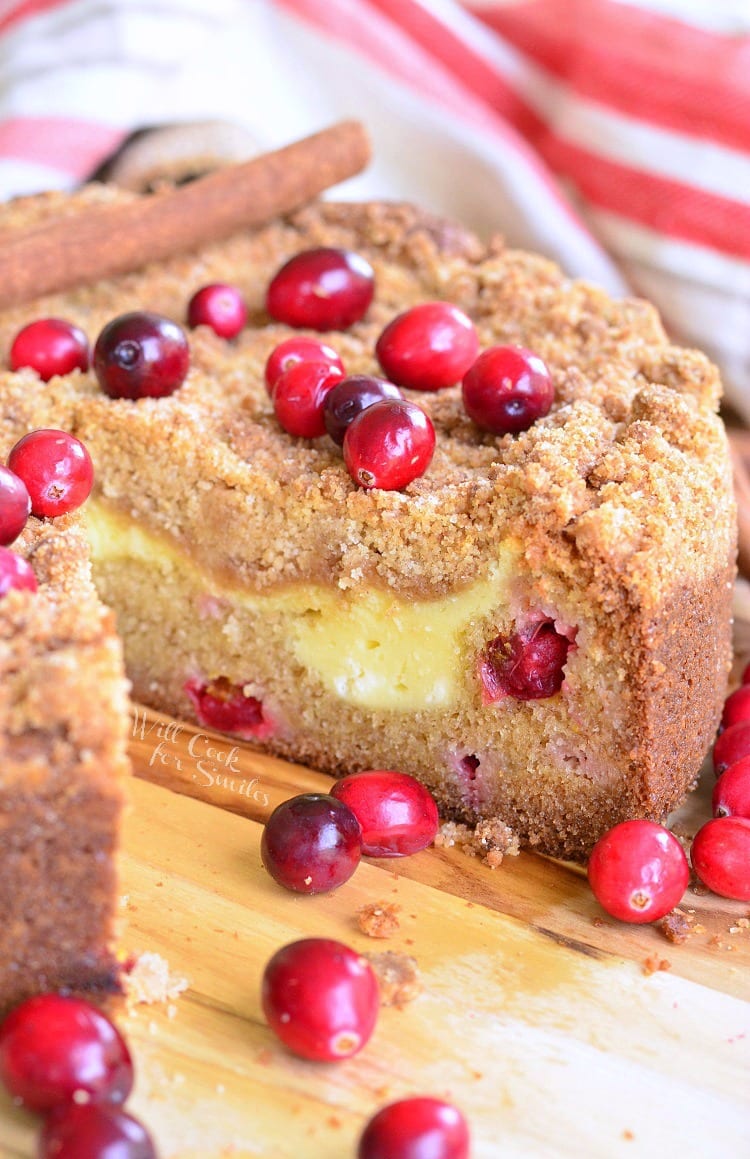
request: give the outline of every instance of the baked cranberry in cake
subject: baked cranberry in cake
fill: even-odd
[[[246,695],[244,685],[232,683],[222,676],[210,681],[191,679],[184,683],[184,691],[192,702],[199,723],[215,730],[232,734],[244,739],[260,739],[269,734],[274,726],[264,713],[262,701],[253,695]]]
[[[94,480],[93,464],[88,451],[81,441],[64,431],[49,429],[39,429],[28,433],[13,446],[8,457],[8,467],[23,480],[30,497],[32,513],[37,516],[51,518],[69,513],[82,505],[90,495]]]
[[[355,417],[346,430],[343,443],[344,459],[351,478],[362,487],[399,490],[425,473],[432,459],[436,441],[435,430],[429,417],[419,406],[406,400],[384,399],[366,408]]]
[[[189,369],[189,349],[186,337],[181,327],[170,319],[149,311],[132,311],[115,318],[105,325],[94,346],[93,367],[102,390],[111,397],[132,399],[169,396],[182,385]]]
[[[506,695],[521,700],[541,699],[554,695],[562,686],[570,642],[568,638],[557,631],[552,621],[541,621],[509,636],[498,635],[487,644],[480,659],[479,669],[485,703],[494,703]]]
[[[334,348],[325,341],[301,335],[296,335],[278,344],[271,352],[267,359],[264,371],[264,378],[268,391],[272,394],[273,388],[281,374],[295,363],[305,361],[323,362],[340,370],[344,375],[344,365]]]
[[[247,307],[239,289],[232,285],[221,283],[213,283],[202,287],[194,293],[188,304],[187,319],[189,326],[194,328],[200,325],[209,326],[220,338],[233,339],[242,331],[247,321]]]
[[[466,314],[450,303],[439,301],[420,304],[397,316],[385,327],[376,344],[376,356],[386,376],[397,385],[417,390],[436,391],[458,383],[476,360],[479,349],[479,342],[475,327]]]
[[[11,347],[9,360],[11,369],[16,370],[26,367],[34,369],[43,381],[49,381],[53,376],[66,375],[77,369],[85,372],[89,367],[89,345],[87,337],[81,328],[68,321],[57,318],[42,318],[29,323],[18,332]]]
[[[534,422],[548,413],[554,398],[554,386],[548,369],[542,359],[530,350],[513,346],[496,346],[484,351],[465,374],[462,384],[463,401],[466,411],[478,426],[498,434],[515,433],[526,429]]]
[[[374,294],[374,274],[370,264],[363,256],[351,251],[333,247],[317,247],[297,254],[287,261],[271,280],[267,293],[266,306],[271,318],[294,327],[305,327],[316,330],[345,329],[362,319],[368,310]]]
[[[0,466],[0,545],[7,546],[15,540],[24,528],[31,510],[31,501],[28,490],[22,479],[7,467]]]
[[[387,398],[396,399],[402,398],[401,392],[395,384],[373,376],[361,374],[348,376],[337,382],[325,396],[323,408],[323,416],[327,433],[339,446],[343,445],[346,431],[353,420],[360,412],[375,403]]]

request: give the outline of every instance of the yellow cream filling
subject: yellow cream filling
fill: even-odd
[[[503,544],[487,577],[456,593],[432,601],[400,598],[382,589],[344,591],[302,582],[265,593],[251,592],[236,584],[221,582],[192,562],[187,554],[163,536],[148,531],[127,516],[91,499],[84,510],[95,576],[97,564],[132,561],[144,562],[163,573],[175,572],[180,586],[196,599],[207,594],[258,615],[285,618],[289,647],[296,660],[343,700],[369,709],[410,711],[449,707],[456,700],[463,678],[461,640],[473,622],[507,606],[509,585],[519,550],[510,542]]]

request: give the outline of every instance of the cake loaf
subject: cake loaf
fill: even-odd
[[[126,750],[128,703],[121,648],[112,614],[102,607],[91,581],[88,548],[76,516],[63,516],[50,523],[32,518],[13,548],[29,560],[37,576],[38,592],[11,591],[0,600],[0,967],[0,1013],[35,992],[61,989],[105,995],[118,989],[118,971],[114,945],[118,897],[116,856],[128,765]]]
[[[188,255],[8,309],[0,317],[0,348],[7,351],[18,328],[37,317],[61,316],[84,328],[92,342],[108,320],[128,310],[152,310],[183,323],[189,295],[208,282],[233,282],[248,300],[249,324],[232,343],[202,326],[190,333],[191,368],[183,386],[168,398],[110,399],[92,374],[77,372],[42,383],[32,370],[5,373],[0,380],[0,429],[4,449],[32,427],[59,426],[83,439],[94,460],[98,485],[84,512],[98,591],[115,613],[136,698],[168,713],[226,730],[270,752],[337,775],[365,768],[398,768],[416,775],[431,788],[444,815],[469,822],[498,817],[526,844],[552,855],[581,858],[606,828],[628,817],[664,818],[693,784],[720,717],[730,657],[730,607],[735,555],[735,514],[717,371],[701,354],[671,346],[652,306],[638,300],[614,301],[590,285],[566,279],[549,261],[491,243],[488,247],[460,228],[405,205],[321,203]],[[521,344],[546,360],[556,394],[550,413],[519,434],[498,436],[479,430],[465,414],[458,385],[433,393],[403,391],[430,415],[438,437],[433,461],[424,475],[399,491],[358,488],[330,438],[298,439],[281,430],[264,384],[265,359],[292,330],[269,319],[264,306],[268,282],[287,258],[317,245],[347,248],[366,257],[375,270],[375,297],[363,321],[327,336],[350,373],[378,373],[375,340],[394,315],[421,301],[449,300],[472,318],[482,346]],[[499,660],[540,632],[553,635],[563,654],[563,683],[549,695],[523,698],[502,685]],[[68,214],[70,219],[119,194],[93,186],[71,197],[52,194],[7,206],[0,214],[2,233]]]

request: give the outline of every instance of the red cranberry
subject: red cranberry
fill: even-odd
[[[163,397],[171,394],[182,385],[189,367],[189,348],[186,336],[180,326],[171,320],[154,313],[143,311],[134,311],[119,316],[108,323],[100,333],[94,348],[93,365],[97,378],[104,392],[113,398],[139,399],[145,397]]]
[[[214,283],[201,287],[189,300],[187,317],[188,325],[192,328],[202,325],[209,326],[220,338],[233,339],[241,332],[247,322],[247,307],[240,291],[235,286],[221,283]]]
[[[374,273],[369,263],[359,254],[343,249],[320,247],[298,253],[283,265],[273,278],[268,288],[266,304],[269,315],[274,319],[294,327],[305,327],[320,331],[346,328],[363,318],[372,300],[374,292]]]
[[[350,1057],[363,1048],[374,1030],[379,1008],[378,983],[368,961],[343,944],[326,938],[310,938],[294,942],[278,950],[266,965],[262,985],[262,1006],[270,1027],[290,1050],[304,1058],[320,1061],[335,1061]]]
[[[63,431],[51,429],[40,429],[28,433],[15,444],[8,457],[8,467],[23,480],[30,496],[32,513],[37,516],[52,518],[69,512],[81,506],[89,496],[94,482],[93,464],[86,448],[77,438]]]
[[[750,757],[745,757],[729,766],[717,781],[712,794],[712,809],[714,817],[731,816],[740,816],[750,819]]]
[[[10,367],[14,371],[24,367],[33,368],[44,382],[55,376],[68,374],[77,368],[85,372],[89,367],[89,344],[85,333],[72,323],[58,318],[45,318],[34,321],[20,330],[13,341],[10,353]]]
[[[184,691],[193,704],[198,722],[206,727],[237,736],[242,739],[262,739],[268,736],[272,730],[272,724],[264,714],[262,702],[257,697],[244,695],[244,685],[232,683],[223,676],[212,681],[188,680],[184,686]]]
[[[727,816],[709,820],[697,833],[691,846],[691,857],[694,870],[702,882],[713,892],[721,896],[742,901],[750,901],[750,819],[737,816]]]
[[[743,757],[750,756],[750,720],[739,722],[730,726],[719,735],[715,742],[713,752],[713,764],[715,773],[717,777],[721,776],[728,767]]]
[[[741,681],[742,685],[750,683],[750,661],[745,667],[742,674]]]
[[[38,588],[36,577],[31,566],[26,559],[4,546],[0,546],[0,598],[4,597],[10,590],[25,590],[36,592]]]
[[[405,773],[393,771],[372,770],[346,776],[334,784],[331,790],[332,795],[347,805],[357,819],[361,832],[362,854],[374,857],[395,857],[416,853],[431,844],[438,832],[439,818],[435,801],[427,789],[413,777]]]
[[[296,335],[283,341],[272,350],[266,362],[264,376],[269,395],[273,393],[273,388],[281,374],[295,364],[303,361],[324,362],[344,373],[344,365],[336,351],[327,343],[322,340],[300,335]]]
[[[353,420],[346,431],[343,444],[344,459],[351,478],[362,487],[399,490],[425,473],[432,459],[436,440],[434,428],[429,416],[416,404],[403,400],[384,399],[363,410]]]
[[[15,540],[24,528],[31,510],[31,500],[25,483],[9,468],[0,465],[0,545],[8,545]]]
[[[264,828],[261,843],[261,858],[266,869],[279,884],[296,892],[311,894],[327,892],[341,885],[351,877],[360,861],[362,840],[359,823],[348,805],[327,794],[308,793],[296,796],[282,803],[273,811]]]
[[[348,376],[336,383],[326,396],[324,401],[323,414],[326,430],[335,443],[342,446],[347,429],[355,417],[365,409],[384,399],[402,399],[402,394],[398,387],[382,379],[365,374]]]
[[[436,391],[459,382],[476,360],[479,348],[479,340],[473,324],[466,314],[448,302],[437,301],[420,304],[397,316],[385,327],[376,344],[376,354],[385,375],[397,385],[417,390]]]
[[[620,823],[604,834],[594,847],[588,863],[588,879],[593,892],[602,907],[611,915],[623,921],[634,923],[652,922],[666,915],[679,903],[689,882],[689,867],[681,845],[672,833],[659,824],[648,820],[637,819]]]
[[[95,1101],[119,1104],[125,1101],[133,1085],[133,1064],[125,1041],[110,1020],[96,1008],[81,999],[49,993],[30,998],[12,1010],[0,1027],[0,1077],[12,1096],[32,1111],[45,1112],[82,1094]]]
[[[469,1132],[465,1118],[456,1107],[435,1098],[413,1097],[395,1102],[381,1109],[368,1123],[359,1142],[357,1159],[469,1159]]]
[[[721,728],[725,729],[744,720],[750,720],[750,683],[738,688],[725,699],[721,720]]]
[[[509,346],[496,346],[483,352],[464,376],[462,384],[463,400],[466,411],[477,425],[498,434],[515,433],[527,429],[535,421],[548,413],[554,398],[554,388],[549,371],[541,358],[532,352],[521,347]]]
[[[93,1103],[70,1103],[51,1113],[46,1120],[40,1137],[37,1159],[157,1159],[157,1152],[148,1132],[138,1120],[121,1109],[112,1106]]]
[[[523,631],[514,633],[508,637],[499,635],[487,644],[479,662],[479,672],[483,687],[484,703],[493,703],[508,695],[520,700],[540,699],[550,697],[560,690],[564,677],[564,670],[570,646],[568,638],[557,632],[552,621],[542,621]]]
[[[326,433],[323,411],[326,395],[341,378],[341,372],[335,367],[323,362],[302,361],[293,364],[279,376],[273,388],[272,397],[274,411],[282,428],[291,435],[310,439],[320,437]]]

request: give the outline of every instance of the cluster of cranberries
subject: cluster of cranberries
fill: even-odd
[[[327,342],[304,337],[289,339],[272,351],[264,372],[277,419],[289,434],[312,439],[328,433],[341,448],[351,478],[363,488],[401,489],[424,473],[432,460],[436,439],[430,417],[416,403],[403,398],[400,388],[431,393],[461,382],[464,405],[469,416],[481,427],[498,434],[521,432],[550,410],[554,392],[550,373],[538,355],[517,346],[495,346],[479,354],[479,339],[471,321],[460,309],[445,301],[424,302],[395,317],[381,332],[374,349],[385,378],[366,375],[346,375],[340,357]],[[364,317],[374,294],[374,271],[362,257],[347,250],[321,247],[297,254],[278,270],[267,291],[266,308],[271,318],[289,325],[322,331],[346,328]]]
[[[140,1122],[122,1108],[133,1086],[133,1062],[126,1043],[117,1028],[102,1012],[84,1000],[51,992],[30,998],[11,1011],[0,1025],[0,1079],[15,1101],[30,1111],[45,1117],[36,1154],[42,1159],[156,1159],[156,1151],[149,1135]]]
[[[37,582],[31,565],[21,556],[8,548],[22,532],[30,514],[43,518],[51,518],[73,511],[87,499],[93,485],[93,466],[86,447],[75,437],[63,431],[52,429],[37,429],[23,436],[11,449],[6,466],[0,466],[0,598],[13,589],[36,591]]]
[[[712,753],[717,780],[712,796],[713,817],[700,828],[693,839],[690,853],[693,870],[702,883],[719,896],[750,902],[750,668],[749,664],[743,674],[742,685],[725,701],[720,730]],[[616,826],[602,837],[592,852],[588,867],[588,876],[593,892],[604,909],[621,920],[638,923],[653,921],[664,916],[679,903],[689,881],[688,861],[680,843],[666,828],[648,820],[631,820]]]
[[[440,821],[433,797],[415,778],[397,771],[372,770],[344,777],[333,785],[330,794],[308,793],[286,800],[273,811],[264,828],[261,845],[262,862],[275,881],[294,892],[313,894],[329,891],[350,879],[362,856],[397,857],[419,852],[433,841]],[[267,963],[262,982],[262,1006],[269,1025],[288,1049],[308,1060],[335,1061],[351,1057],[364,1047],[374,1031],[380,1006],[377,980],[368,961],[343,943],[327,938],[306,938],[280,948]],[[366,1127],[359,1144],[358,1159],[417,1159],[428,1154],[436,1159],[468,1159],[468,1127],[459,1110],[437,1099],[420,1097],[402,1100],[381,1109]]]

